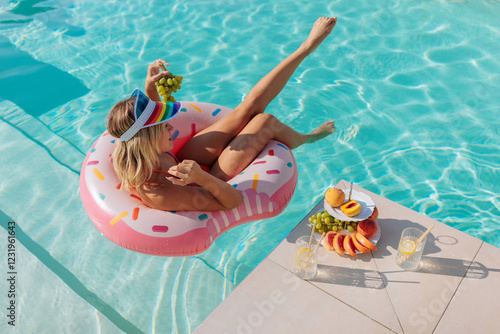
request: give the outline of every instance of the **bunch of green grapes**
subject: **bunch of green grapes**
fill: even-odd
[[[357,222],[351,222],[340,220],[336,218],[331,216],[326,210],[321,211],[323,212],[319,212],[310,216],[308,220],[311,225],[311,230],[314,225],[316,231],[321,234],[324,232],[334,231],[335,232],[341,231],[345,229],[350,232],[354,232],[357,228]]]
[[[175,98],[170,94],[176,93],[178,89],[181,89],[181,85],[183,77],[178,75],[174,76],[171,72],[169,74],[163,77],[155,83],[157,87],[157,90],[162,99],[163,102],[176,102]]]

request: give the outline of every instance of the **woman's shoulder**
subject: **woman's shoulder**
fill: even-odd
[[[160,196],[164,196],[168,193],[166,190],[173,188],[174,185],[166,178],[171,175],[168,172],[169,168],[177,164],[175,158],[170,154],[165,152],[158,155],[159,165],[157,169],[153,169],[151,176],[147,181],[136,188],[137,194],[147,206],[153,207],[152,202]]]
[[[173,166],[178,164],[179,162],[173,153],[169,152],[163,152],[159,154],[158,153],[158,157],[160,165],[160,169],[164,171],[168,171],[169,168]]]

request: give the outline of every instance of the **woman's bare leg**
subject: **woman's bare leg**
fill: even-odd
[[[268,104],[278,95],[301,62],[318,47],[325,38],[329,35],[336,23],[336,18],[330,18],[322,17],[316,21],[307,39],[300,47],[257,83],[242,103],[222,119],[197,134],[181,148],[177,155],[181,159],[191,159],[196,161],[201,164],[211,166],[230,142],[247,124],[255,115],[263,113]]]
[[[280,122],[277,118],[270,114],[261,113],[255,116],[229,144],[220,155],[218,159],[212,167],[211,173],[215,176],[226,181],[230,179],[239,173],[249,165],[257,156],[271,139],[278,140],[293,149],[305,143],[311,143],[316,141],[329,135],[335,131],[335,127],[333,121],[328,121],[309,134],[301,134],[290,127]]]
[[[258,82],[250,92],[246,98],[246,100],[252,101],[256,113],[263,112],[269,103],[279,94],[302,61],[316,49],[331,32],[337,21],[336,17],[331,18],[325,17],[320,17],[315,23],[307,39],[301,46]]]

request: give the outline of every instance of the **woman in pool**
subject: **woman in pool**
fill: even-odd
[[[173,211],[212,211],[236,208],[242,202],[242,195],[226,181],[239,173],[251,163],[271,139],[278,140],[293,149],[305,143],[312,143],[336,131],[333,121],[326,122],[309,134],[300,134],[273,116],[264,112],[268,104],[278,95],[298,66],[308,55],[312,53],[331,32],[336,23],[336,18],[321,17],[316,21],[306,41],[295,51],[256,84],[242,103],[222,119],[198,133],[183,146],[175,156],[169,152],[173,147],[173,128],[167,121],[176,115],[179,104],[167,103],[164,117],[151,123],[149,118],[155,107],[161,107],[165,104],[153,102],[161,101],[156,89],[155,82],[170,72],[159,70],[169,63],[159,59],[149,66],[146,82],[146,95],[136,89],[129,99],[122,100],[113,107],[109,114],[107,127],[110,134],[119,139],[113,154],[113,163],[115,171],[122,182],[122,187],[135,193],[140,197],[145,205],[155,209]],[[201,197],[206,200],[201,201],[192,199]],[[193,184],[199,186],[186,186]]]

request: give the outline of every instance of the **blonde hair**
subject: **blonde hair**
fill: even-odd
[[[119,142],[112,155],[113,165],[115,171],[122,184],[122,188],[128,190],[132,187],[137,187],[143,184],[152,176],[152,172],[155,166],[159,164],[158,154],[160,153],[159,143],[159,138],[165,128],[164,124],[160,124],[144,128],[138,131],[136,135],[128,141]],[[134,107],[136,96],[120,101],[112,108],[108,116],[107,127],[108,132],[115,138],[119,138],[135,123],[134,112]]]

